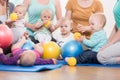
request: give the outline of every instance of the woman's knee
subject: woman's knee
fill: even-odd
[[[107,64],[107,60],[108,60],[107,56],[104,55],[104,52],[99,52],[97,55],[97,60],[102,64]]]

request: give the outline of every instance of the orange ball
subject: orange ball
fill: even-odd
[[[12,20],[13,21],[18,19],[18,17],[16,13],[11,13],[10,16],[10,20]]]
[[[77,61],[76,60],[74,57],[70,57],[70,59],[69,57],[67,61],[69,66],[75,66]]]
[[[57,43],[53,42],[54,41],[50,41],[43,44],[44,53],[43,54],[43,58],[47,59],[52,58],[56,58],[57,59],[60,55],[60,48]]]
[[[82,35],[78,32],[75,32],[74,34],[74,38],[75,40],[80,38],[81,36]]]
[[[51,21],[49,21],[44,25],[47,29],[51,23]]]

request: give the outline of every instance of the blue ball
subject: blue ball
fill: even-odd
[[[22,49],[26,49],[33,50],[34,48],[33,49],[34,43],[30,40],[28,40],[22,47]]]
[[[64,44],[62,48],[61,49],[61,55],[63,58],[68,57],[75,57],[82,53],[83,51],[82,45],[80,44],[81,43],[75,40],[71,40],[73,41],[70,41]]]

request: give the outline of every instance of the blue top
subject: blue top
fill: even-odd
[[[101,31],[96,32],[91,35],[90,39],[85,39],[83,42],[83,44],[89,48],[91,48],[92,51],[98,52],[102,46],[103,47],[107,42],[107,36],[105,31],[103,30],[99,30]]]
[[[117,28],[120,28],[120,0],[117,0],[117,2],[114,7],[113,11],[116,24]]]
[[[50,9],[52,12],[54,18],[55,12],[55,6],[53,0],[49,0],[49,3],[46,5],[44,5],[37,2],[39,1],[35,0],[32,0],[30,6],[29,4],[28,13],[28,18],[30,23],[36,23],[40,18],[41,12],[45,9]],[[33,31],[29,29],[27,29],[29,34],[32,35],[33,35]]]

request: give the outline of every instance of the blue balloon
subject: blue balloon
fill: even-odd
[[[22,49],[26,49],[33,50],[34,48],[33,49],[34,43],[30,40],[28,40],[22,47]]]
[[[64,44],[62,48],[61,49],[61,55],[63,58],[68,57],[75,57],[82,53],[83,51],[82,45],[80,44],[81,43],[75,40],[71,40],[73,41],[70,41]]]

